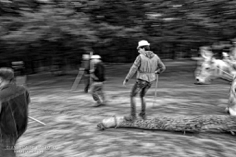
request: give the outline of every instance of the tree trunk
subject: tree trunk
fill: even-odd
[[[230,133],[234,135],[234,133],[236,130],[236,117],[225,115],[201,115],[197,116],[161,116],[146,120],[138,119],[132,122],[128,121],[125,120],[123,116],[116,117],[116,116],[109,118],[105,119],[100,123],[96,126],[101,130],[104,130],[108,128],[136,128],[154,130],[170,131],[185,132],[199,133],[200,132],[210,132],[221,133],[226,132]]]

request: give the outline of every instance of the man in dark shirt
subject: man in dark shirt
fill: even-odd
[[[94,66],[93,70],[91,72],[91,78],[93,83],[92,84],[92,96],[96,103],[95,107],[102,106],[100,105],[105,105],[105,103],[106,103],[104,94],[103,89],[103,84],[105,80],[105,68],[101,60],[101,57],[98,55],[93,55],[91,58]],[[102,99],[102,101],[100,100]],[[101,99],[100,98],[101,96]]]
[[[29,94],[25,87],[21,86],[17,86],[14,80],[14,73],[12,69],[8,68],[0,68],[0,136],[0,157],[15,157],[15,155],[14,148],[17,141],[26,130],[27,129],[28,115],[28,105],[30,102]]]

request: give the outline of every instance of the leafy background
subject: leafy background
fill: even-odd
[[[164,59],[188,58],[197,54],[199,46],[216,44],[220,41],[229,41],[235,37],[235,14],[236,8],[235,1],[225,0],[167,0],[140,0],[136,1],[128,0],[69,0],[65,1],[61,0],[0,0],[0,28],[1,64],[5,66],[11,61],[22,60],[25,62],[29,73],[36,72],[35,68],[49,66],[53,64],[60,64],[64,67],[76,68],[81,62],[81,57],[83,53],[88,53],[92,51],[97,54],[100,54],[105,62],[132,62],[137,55],[136,47],[139,40],[146,39],[151,43],[152,50]]]

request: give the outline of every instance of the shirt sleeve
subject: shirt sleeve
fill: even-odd
[[[141,55],[137,56],[135,61],[130,69],[128,75],[127,73],[126,79],[129,79],[133,77],[133,76],[137,71],[141,64],[141,56],[139,56]]]

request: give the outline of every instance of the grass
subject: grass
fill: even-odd
[[[122,83],[131,65],[132,64],[126,64],[122,65],[110,65],[106,67],[107,79],[104,86],[104,90],[109,101],[107,106],[95,108],[92,106],[94,102],[90,94],[83,93],[83,84],[80,84],[77,91],[72,92],[70,89],[76,76],[76,73],[58,77],[54,77],[49,74],[29,76],[28,80],[32,103],[30,105],[30,115],[48,124],[43,126],[33,121],[29,120],[28,129],[19,140],[16,146],[16,150],[19,157],[109,157],[148,157],[161,156],[166,157],[171,156],[187,157],[191,156],[208,157],[215,156],[224,157],[234,157],[236,153],[235,147],[236,145],[235,139],[232,135],[224,134],[211,134],[207,133],[197,134],[185,134],[170,132],[141,130],[137,129],[109,129],[105,131],[98,131],[96,125],[103,119],[115,115],[128,115],[130,111],[129,100],[129,94],[135,79],[129,81],[126,87],[122,87]],[[192,61],[179,62],[165,62],[167,69],[164,73],[159,76],[157,99],[153,109],[154,91],[154,84],[148,92],[146,97],[147,107],[147,113],[149,118],[159,115],[178,114],[184,115],[225,114],[224,109],[227,105],[228,93],[230,87],[229,83],[219,80],[214,81],[212,85],[202,86],[195,86],[193,73],[195,69],[196,63]],[[137,100],[137,111],[141,110],[138,97]]]

